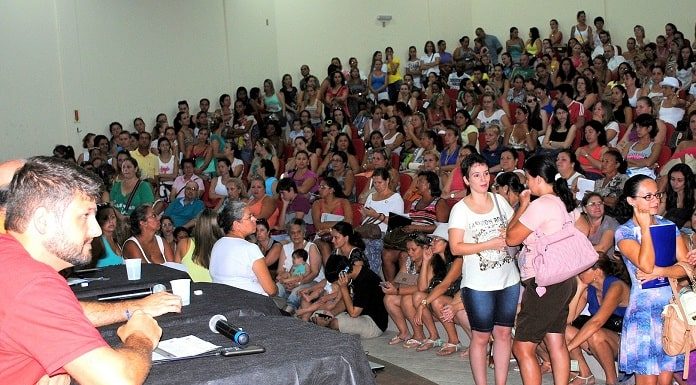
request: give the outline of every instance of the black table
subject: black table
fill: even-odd
[[[231,346],[232,342],[224,337],[209,330],[208,323],[214,314],[224,314],[232,325],[244,328],[250,336],[250,345],[259,345],[266,349],[265,353],[244,356],[222,357],[209,357],[154,365],[145,384],[331,384],[374,384],[374,378],[358,337],[344,334],[301,321],[295,318],[282,316],[272,300],[268,297],[224,285],[205,283],[192,283],[192,290],[202,290],[202,295],[191,295],[191,305],[183,307],[180,314],[166,314],[157,318],[163,330],[162,340],[192,335],[220,346]],[[151,281],[145,284],[164,283],[169,287],[169,280],[180,278],[180,272],[160,266],[147,266],[147,272],[143,269],[143,278]],[[91,288],[78,288],[83,298],[87,299],[124,285],[114,277],[108,281],[98,281],[90,284]],[[111,325],[100,329],[105,340],[113,346],[121,344],[115,332],[119,325]],[[125,267],[106,269],[100,272],[102,276],[121,275],[125,281]]]

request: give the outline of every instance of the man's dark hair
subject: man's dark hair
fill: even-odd
[[[297,187],[295,181],[291,178],[282,178],[278,183],[276,188],[276,192],[279,193],[282,191],[292,191],[297,192]]]
[[[48,208],[60,218],[69,204],[78,196],[97,202],[101,198],[102,184],[101,179],[95,174],[80,167],[73,162],[53,157],[37,156],[28,159],[24,166],[16,172],[9,186],[7,200],[5,204],[6,212],[5,229],[21,233],[25,231],[29,220],[37,208],[42,207]]]

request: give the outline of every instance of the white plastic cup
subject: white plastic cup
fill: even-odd
[[[141,280],[141,269],[142,261],[139,259],[125,259],[125,263],[126,267],[128,280]]]
[[[175,280],[171,280],[170,282],[172,289],[172,293],[180,297],[182,301],[182,305],[186,306],[190,304],[190,289],[191,279],[177,279]]]

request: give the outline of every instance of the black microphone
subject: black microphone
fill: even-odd
[[[221,334],[226,337],[230,339],[237,344],[241,346],[248,344],[249,340],[249,335],[245,331],[240,328],[237,328],[231,325],[227,320],[225,316],[217,314],[212,317],[209,322],[209,326],[210,330],[217,334]]]
[[[114,293],[101,295],[97,297],[97,301],[109,301],[116,300],[133,299],[142,298],[155,293],[162,292],[166,291],[166,286],[163,284],[154,284],[153,286],[139,289],[127,290],[120,291]]]

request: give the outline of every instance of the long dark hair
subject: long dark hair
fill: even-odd
[[[640,183],[646,180],[654,180],[648,176],[640,174],[638,174],[631,177],[625,182],[622,194],[618,199],[613,211],[614,217],[620,224],[626,223],[633,215],[633,207],[628,203],[627,198],[636,196]]]
[[[364,250],[365,248],[365,244],[362,238],[359,233],[355,232],[352,225],[344,221],[341,221],[337,223],[331,228],[343,236],[347,236],[349,244],[359,249]]]
[[[525,162],[524,169],[530,176],[535,177],[539,176],[547,183],[553,185],[553,191],[564,204],[568,213],[574,210],[576,206],[575,199],[567,184],[566,180],[558,175],[558,171],[554,160],[547,156],[539,155],[534,155]]]
[[[693,212],[694,206],[694,174],[690,167],[682,162],[673,166],[669,171],[667,177],[668,180],[666,192],[667,197],[666,200],[666,206],[667,210],[677,207],[677,198],[678,200],[677,192],[673,189],[670,181],[673,173],[678,172],[682,173],[684,180],[684,210],[688,209],[690,213]]]

